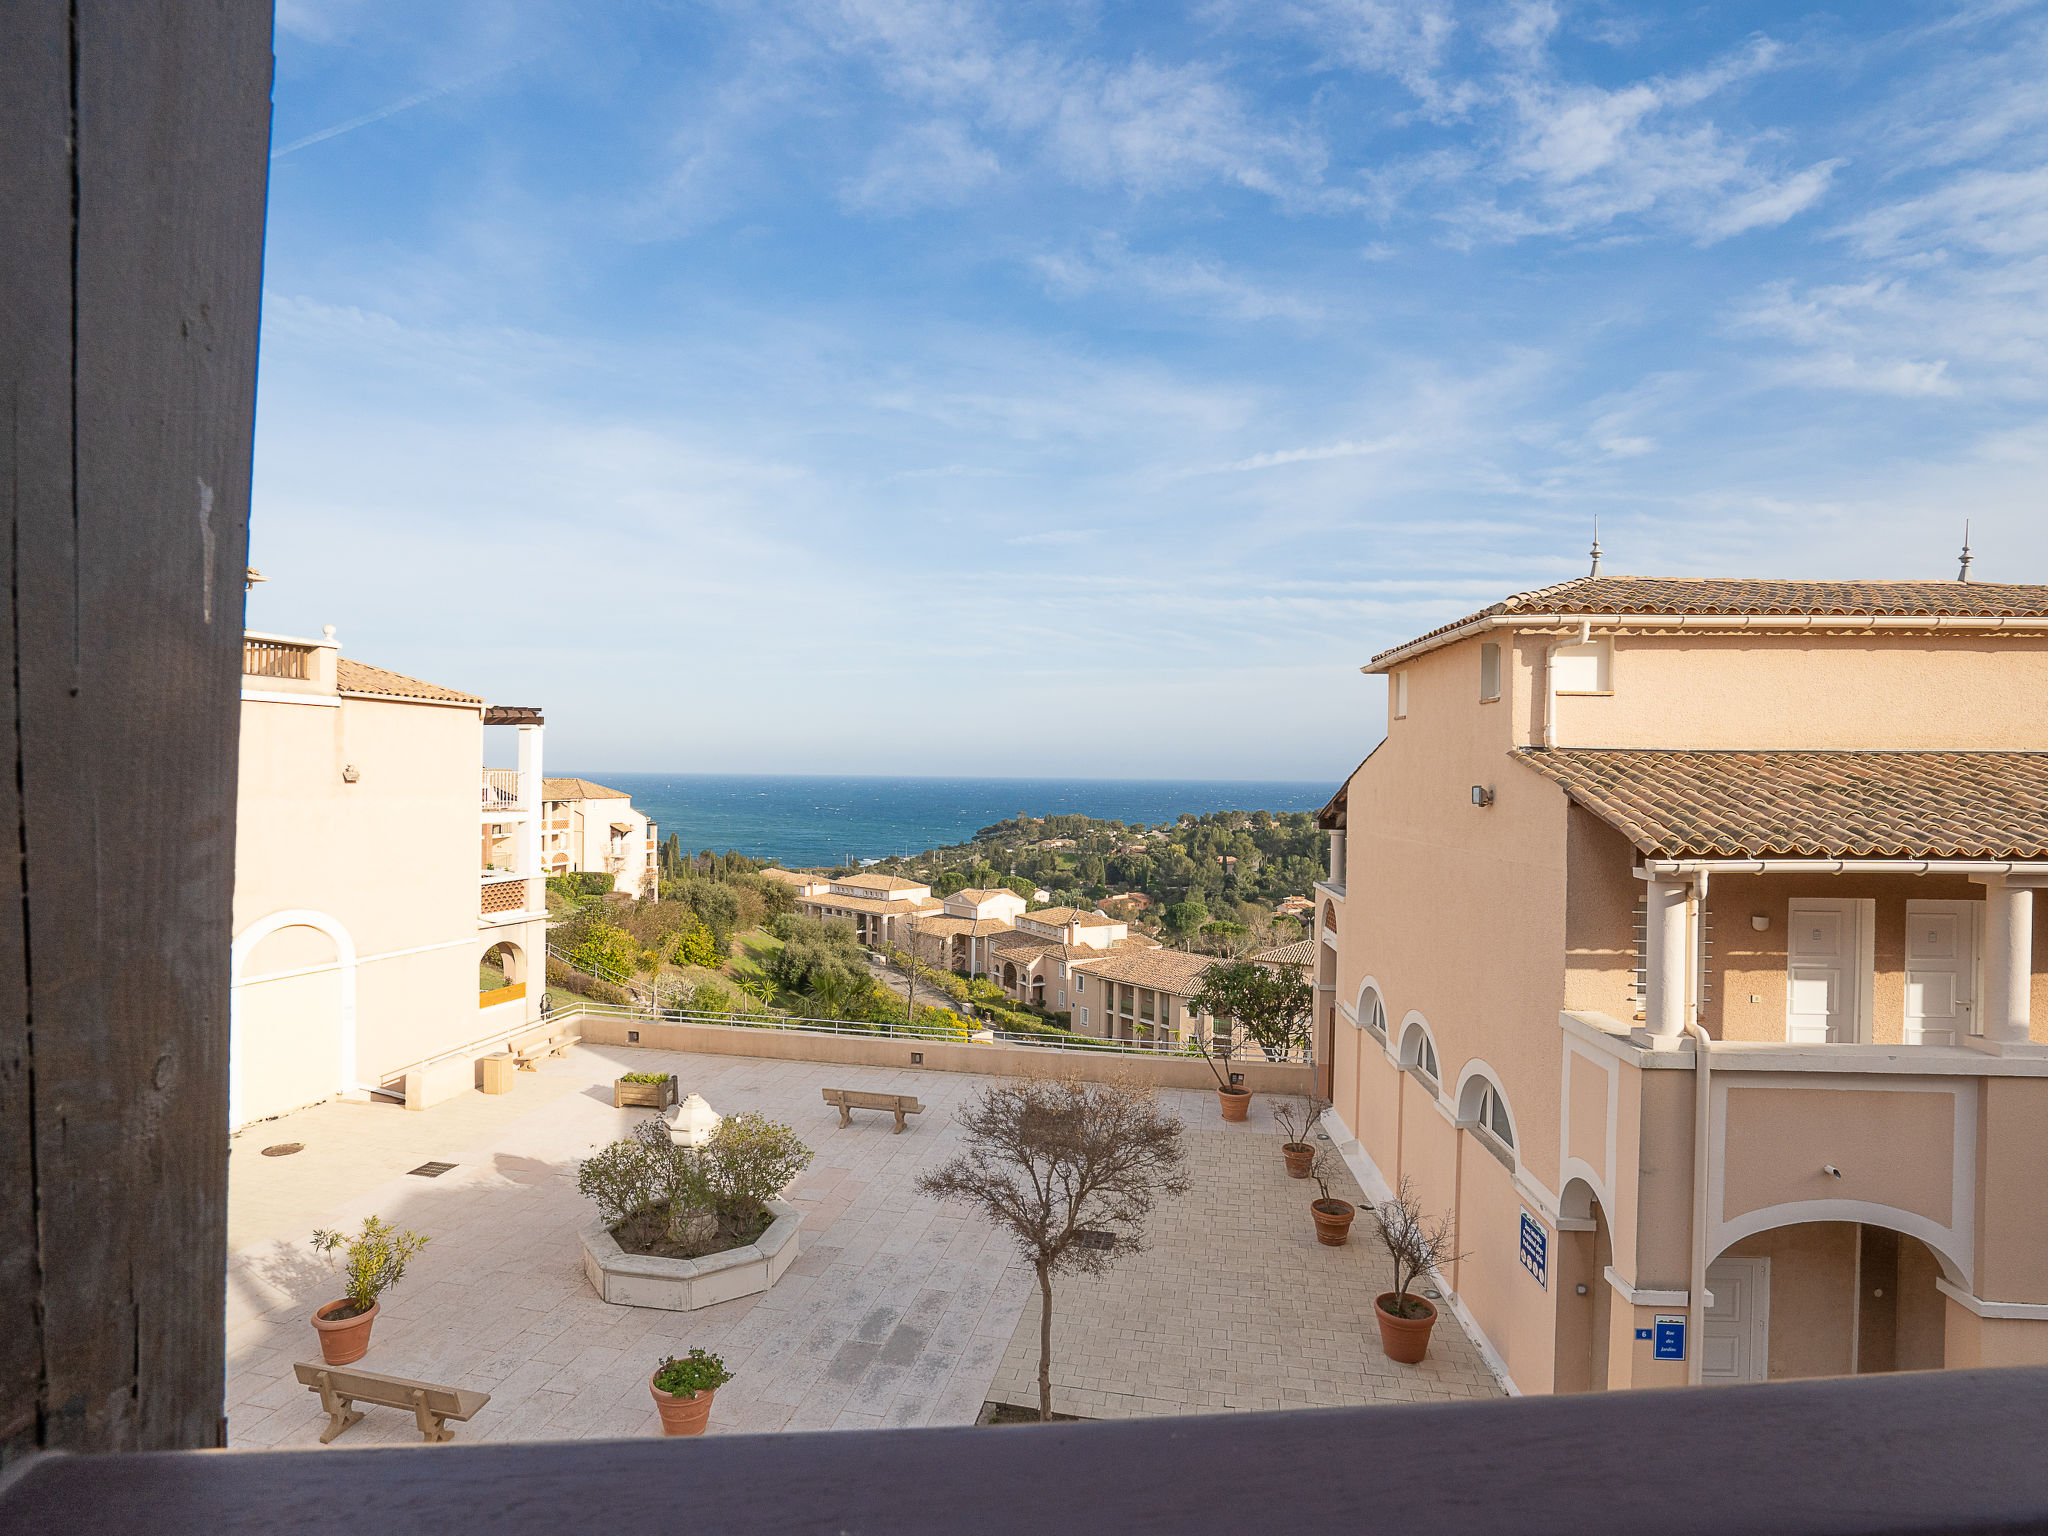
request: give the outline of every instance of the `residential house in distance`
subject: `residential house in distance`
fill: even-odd
[[[1006,888],[982,889],[966,888],[944,898],[938,916],[918,916],[913,926],[914,950],[925,963],[969,975],[985,975],[989,970],[990,944],[999,936],[1013,932],[1016,919],[1023,914],[1028,902],[1022,896]]]
[[[1016,916],[1012,933],[989,940],[988,976],[1014,1000],[1058,1012],[1070,1012],[1074,1004],[1069,998],[1068,962],[1115,948],[1157,948],[1156,940],[1130,936],[1128,924],[1100,912],[1064,907],[1049,907]]]
[[[548,873],[601,872],[614,875],[613,890],[638,897],[649,895],[657,872],[656,827],[644,814],[634,809],[627,794],[580,778],[553,778],[546,780],[542,851]]]
[[[931,886],[895,876],[863,873],[829,879],[822,891],[797,895],[796,910],[803,915],[824,919],[838,919],[852,922],[860,942],[874,949],[908,945],[910,918],[939,915],[944,905],[932,896]]]
[[[320,640],[250,632],[245,636],[231,972],[229,1121],[238,1127],[333,1097],[381,1091],[418,1109],[474,1086],[474,1058],[542,1026],[538,981],[545,952],[546,910],[537,829],[544,720],[535,709],[492,709],[476,696],[343,658],[331,626]],[[520,768],[482,769],[483,726],[516,726]]]
[[[1972,583],[1601,578],[1593,576],[1514,596],[1377,656],[1365,670],[1388,678],[1387,735],[1321,814],[1332,836],[1331,877],[1317,886],[1318,1060],[1332,1044],[1338,1141],[1371,1196],[1407,1178],[1429,1211],[1453,1214],[1461,1258],[1441,1277],[1459,1314],[1523,1393],[2048,1362],[2048,1030],[2035,898],[2048,868],[2048,587]]]
[[[1213,958],[1160,947],[1126,945],[1099,956],[1084,956],[1067,962],[1074,1030],[1107,1039],[1181,1041],[1192,1031],[1205,1035],[1213,1031],[1214,1020],[1190,1011],[1187,1001],[1197,994],[1209,969],[1217,962]]]
[[[777,867],[768,867],[759,872],[765,878],[788,887],[794,896],[801,898],[818,894],[826,890],[830,883],[827,878],[807,872],[793,871]]]

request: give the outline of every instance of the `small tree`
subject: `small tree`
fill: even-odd
[[[311,1245],[344,1275],[347,1306],[330,1315],[336,1322],[371,1310],[383,1290],[398,1284],[411,1257],[430,1240],[423,1234],[396,1228],[373,1215],[366,1217],[359,1232],[353,1237],[332,1229],[315,1230]],[[336,1249],[342,1251],[339,1263],[335,1259]]]
[[[1273,1103],[1272,1115],[1288,1138],[1284,1144],[1293,1147],[1305,1146],[1323,1116],[1331,1107],[1330,1101],[1313,1094],[1286,1095]]]
[[[624,978],[632,974],[638,966],[640,947],[629,934],[614,924],[600,922],[591,926],[571,955],[572,963],[579,969],[594,975]]]
[[[1200,991],[1187,1003],[1188,1011],[1233,1019],[1256,1041],[1270,1059],[1282,1059],[1288,1050],[1307,1046],[1313,1011],[1313,991],[1296,965],[1271,967],[1246,960],[1212,966],[1204,975]]]
[[[673,953],[675,964],[715,969],[720,961],[713,933],[701,920],[694,920],[677,938]]]
[[[1451,1215],[1425,1216],[1410,1179],[1404,1176],[1394,1197],[1374,1207],[1379,1236],[1394,1265],[1393,1314],[1403,1318],[1417,1318],[1428,1315],[1428,1307],[1408,1294],[1419,1279],[1465,1256],[1454,1252],[1455,1231]]]
[[[1063,1080],[1028,1079],[984,1088],[958,1116],[968,1144],[963,1152],[917,1181],[921,1193],[974,1206],[1012,1237],[1034,1269],[1041,1294],[1039,1400],[1041,1422],[1051,1420],[1051,1345],[1054,1277],[1062,1273],[1103,1273],[1120,1257],[1143,1249],[1143,1227],[1158,1194],[1183,1195],[1189,1191],[1181,1121],[1159,1109],[1150,1091],[1142,1087]]]

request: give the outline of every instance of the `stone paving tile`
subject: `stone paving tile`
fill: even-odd
[[[988,1079],[973,1076],[581,1046],[497,1100],[476,1095],[421,1113],[332,1104],[261,1126],[259,1142],[305,1141],[304,1154],[232,1162],[230,1228],[260,1235],[231,1255],[228,1280],[229,1442],[237,1447],[314,1445],[326,1419],[290,1367],[319,1353],[307,1315],[339,1292],[334,1275],[303,1242],[314,1226],[353,1226],[371,1212],[432,1236],[400,1286],[386,1294],[364,1368],[490,1391],[493,1399],[457,1439],[509,1441],[657,1433],[645,1379],[660,1356],[698,1346],[724,1355],[736,1378],[718,1395],[713,1434],[972,1423],[987,1397],[1035,1402],[1036,1284],[1011,1245],[975,1215],[918,1197],[913,1180],[958,1148],[954,1111]],[[1197,1193],[1159,1212],[1153,1249],[1099,1281],[1062,1281],[1056,1323],[1056,1406],[1097,1417],[1494,1393],[1492,1378],[1447,1317],[1421,1370],[1392,1366],[1361,1341],[1379,1276],[1364,1248],[1316,1249],[1302,1185],[1284,1179],[1270,1120],[1219,1130],[1213,1094],[1169,1092],[1162,1097],[1190,1124]],[[806,1213],[798,1262],[770,1292],[686,1314],[606,1305],[583,1277],[578,1231],[593,1215],[573,1185],[576,1164],[649,1113],[611,1108],[608,1081],[621,1070],[673,1070],[723,1112],[758,1110],[791,1124],[819,1155],[789,1194]],[[928,1107],[900,1137],[886,1117],[860,1116],[843,1131],[819,1091],[828,1085],[916,1093]],[[375,1408],[337,1444],[404,1443],[416,1437],[408,1414]],[[432,1158],[459,1165],[437,1180],[394,1173]]]

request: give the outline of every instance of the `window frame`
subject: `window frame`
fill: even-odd
[[[1391,676],[1392,704],[1392,718],[1397,720],[1407,718],[1409,701],[1408,669],[1404,667],[1395,670]]]
[[[1482,641],[1479,648],[1480,664],[1480,678],[1479,701],[1483,703],[1500,702],[1502,695],[1502,647],[1498,641]]]

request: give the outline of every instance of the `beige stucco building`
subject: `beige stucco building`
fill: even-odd
[[[1514,597],[1377,657],[1366,671],[1388,677],[1387,735],[1322,814],[1332,837],[1332,876],[1318,886],[1317,1029],[1341,1138],[1369,1193],[1410,1178],[1427,1209],[1455,1213],[1461,1258],[1442,1276],[1449,1298],[1519,1391],[1546,1392],[2048,1361],[2048,1047],[2034,1021],[2045,994],[2033,897],[2048,870],[2048,586],[1644,579],[1594,576]]]
[[[655,896],[657,827],[643,814],[632,807],[629,795],[582,778],[550,778],[545,781],[541,838],[543,864],[549,875],[574,872],[607,873],[614,877],[613,890],[637,897]]]
[[[864,873],[830,879],[823,890],[797,894],[796,910],[805,916],[851,922],[861,943],[877,949],[909,946],[910,918],[936,917],[943,911],[943,903],[933,897],[929,885],[893,876]]]
[[[473,1086],[476,1056],[539,1026],[546,912],[537,834],[543,724],[536,710],[489,710],[481,698],[342,658],[331,630],[320,640],[250,633],[245,640],[232,950],[230,1119],[240,1126],[335,1096],[384,1091],[420,1108]],[[482,769],[482,731],[486,722],[517,727],[520,769]],[[493,952],[506,984],[481,990],[482,961]]]

